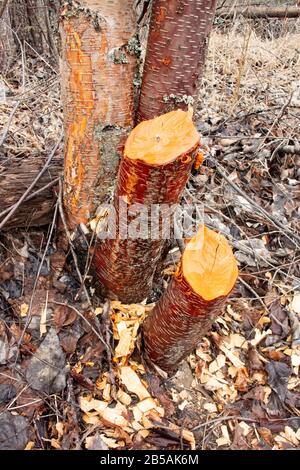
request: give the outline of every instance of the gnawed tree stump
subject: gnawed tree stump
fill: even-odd
[[[209,34],[212,26],[216,5],[216,0],[153,0],[152,12],[149,30],[148,42],[138,112],[139,121],[150,119],[173,109],[181,108],[186,110],[189,104],[196,103],[203,73]]]
[[[134,79],[136,71],[139,46],[136,34],[136,26],[134,6],[134,0],[81,0],[65,6],[62,15],[61,27],[62,47],[62,95],[64,107],[65,139],[64,203],[70,226],[75,226],[81,222],[86,223],[93,215],[98,204],[108,200],[113,187],[122,150],[125,140],[134,123]]]
[[[178,110],[161,116],[152,120],[142,122],[132,131],[125,145],[124,156],[120,164],[114,201],[114,206],[117,217],[117,228],[115,236],[111,239],[106,239],[96,247],[94,262],[98,278],[110,296],[119,298],[122,302],[127,303],[139,302],[146,298],[151,291],[153,276],[166,241],[162,236],[161,223],[169,214],[170,207],[179,202],[181,197],[199,146],[199,136],[193,123],[191,113]],[[146,226],[148,230],[135,239],[130,230],[136,226],[136,214],[133,210],[135,204],[140,204],[147,212],[149,218]],[[151,237],[150,227],[153,222],[151,206],[160,204],[161,213]],[[123,206],[122,211],[119,206],[120,201]],[[155,231],[157,238],[152,238]]]
[[[178,365],[197,345],[199,341],[210,329],[217,316],[221,314],[224,303],[233,288],[238,276],[238,268],[231,248],[223,236],[203,226],[196,235],[187,244],[181,262],[167,289],[143,324],[143,336],[146,353],[151,360],[163,370],[172,373]]]

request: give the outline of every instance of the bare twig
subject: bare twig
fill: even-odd
[[[87,301],[92,312],[94,313],[94,309],[87,289],[82,275],[80,270],[77,257],[76,252],[73,246],[70,233],[67,224],[63,208],[62,195],[63,193],[62,182],[60,179],[59,184],[59,190],[58,205],[60,214],[64,227],[65,232],[68,239],[69,244],[75,267],[78,277],[85,294]],[[105,346],[106,351],[110,351],[110,347],[99,332],[86,320],[84,316],[81,317],[89,324],[93,331],[98,337]],[[75,307],[71,307],[81,316],[82,315]]]
[[[254,423],[259,421],[257,419],[247,418],[240,416],[236,416],[232,415],[234,416],[227,416],[216,418],[196,426],[196,427],[193,428],[193,431],[197,430],[203,427],[214,424],[219,422],[231,420],[236,420],[248,422],[252,422]]]
[[[265,312],[269,312],[269,310],[266,305],[262,299],[250,285],[240,276],[239,277],[239,282],[240,282],[252,293],[262,306]]]
[[[53,301],[53,303],[67,307],[75,311],[78,316],[89,326],[91,330],[98,338],[102,343],[105,346],[106,350],[109,350],[110,348],[105,341],[102,336],[94,327],[89,320],[87,320],[83,314],[74,306],[70,304],[66,303],[59,302],[57,301]]]
[[[47,242],[40,262],[32,292],[25,324],[19,339],[18,342],[18,348],[15,360],[15,364],[16,366],[19,355],[19,350],[23,340],[26,330],[29,325],[31,321],[32,315],[32,309],[34,298],[35,293],[42,267],[47,253],[49,248],[56,221],[57,214],[58,210],[58,200],[55,207],[55,208],[52,222]]]
[[[2,147],[5,141],[10,127],[14,116],[20,104],[20,101],[17,101],[14,106],[11,112],[9,117],[8,122],[5,128],[0,141],[0,148]]]
[[[83,277],[79,268],[78,259],[71,239],[71,235],[69,231],[63,207],[62,194],[63,194],[62,183],[60,179],[59,182],[59,195],[58,199],[59,211],[64,228],[69,244],[75,267],[78,277],[85,294],[87,302],[92,309],[92,304],[91,299],[85,284]]]
[[[284,104],[275,118],[272,124],[260,145],[256,152],[257,154],[261,150],[264,144],[271,134],[276,124],[279,122],[286,112],[291,102],[295,92],[295,88],[290,94],[288,98]]]
[[[277,218],[270,214],[262,207],[258,204],[250,197],[237,185],[232,181],[226,173],[224,167],[211,156],[208,156],[208,159],[212,161],[215,165],[217,171],[232,188],[252,205],[256,209],[268,220],[275,226],[279,228],[283,231],[286,236],[289,235],[290,240],[295,244],[295,240],[300,243],[300,235],[294,232],[288,227],[279,221]]]
[[[111,324],[110,309],[110,301],[108,300],[104,303],[102,317],[104,327],[105,329],[105,333],[106,345],[110,345],[113,337],[112,332]],[[112,365],[112,352],[110,347],[106,350],[107,354],[107,359],[109,370],[109,375],[111,384],[114,385],[115,383],[115,379],[113,370]]]
[[[77,451],[81,448],[79,435],[79,431],[80,427],[79,426],[77,412],[78,406],[76,402],[73,386],[72,377],[68,377],[67,384],[68,389],[68,393],[67,402],[69,403],[70,407],[70,412],[72,416],[73,426],[73,431],[75,431],[75,447]]]

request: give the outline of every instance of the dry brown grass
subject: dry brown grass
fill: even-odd
[[[291,105],[300,106],[300,33],[287,31],[284,36],[276,37],[272,36],[272,30],[269,31],[269,38],[263,38],[258,35],[251,22],[247,22],[238,18],[233,25],[225,32],[215,29],[211,36],[207,64],[207,68],[204,80],[203,101],[205,107],[211,108],[225,115],[234,113],[243,108],[248,112],[252,110],[264,109],[271,105],[284,105],[290,94],[294,91]],[[295,31],[295,24],[290,23],[291,30]]]

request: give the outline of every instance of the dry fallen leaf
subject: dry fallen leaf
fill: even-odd
[[[236,378],[235,383],[235,387],[238,391],[242,392],[246,392],[248,389],[249,379],[249,375],[247,370],[244,366],[243,368],[238,369]]]

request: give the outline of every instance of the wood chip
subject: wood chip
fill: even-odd
[[[131,352],[132,334],[131,329],[126,329],[121,332],[120,337],[119,343],[115,349],[115,352],[114,357],[118,358],[123,357],[127,357],[130,353]]]
[[[21,317],[26,317],[29,309],[29,305],[25,303],[23,303],[22,305],[21,303],[20,309],[20,313]]]
[[[224,344],[221,344],[219,347],[222,352],[224,352],[225,355],[229,360],[235,367],[240,368],[244,367],[245,365],[232,351],[228,350]]]
[[[122,415],[118,413],[116,409],[111,408],[107,407],[105,410],[100,413],[100,417],[104,424],[108,426],[126,427],[128,425],[128,421]]]
[[[231,443],[227,427],[228,426],[224,425],[222,426],[221,427],[222,435],[223,436],[217,439],[216,438],[216,442],[218,446],[230,445]]]
[[[131,367],[127,366],[124,366],[120,368],[120,378],[123,384],[125,385],[129,392],[134,393],[138,396],[140,400],[150,397],[150,395],[146,388],[142,383],[138,375],[134,371]]]
[[[209,364],[209,372],[212,373],[213,373],[219,370],[224,366],[226,362],[226,358],[225,355],[221,354],[219,354],[216,359]]]
[[[295,313],[300,314],[300,293],[296,293],[298,294],[295,294],[293,299],[290,305],[290,307]]]
[[[132,400],[129,394],[128,394],[124,391],[122,389],[118,389],[117,393],[117,397],[120,402],[127,406],[129,406],[130,405]]]

